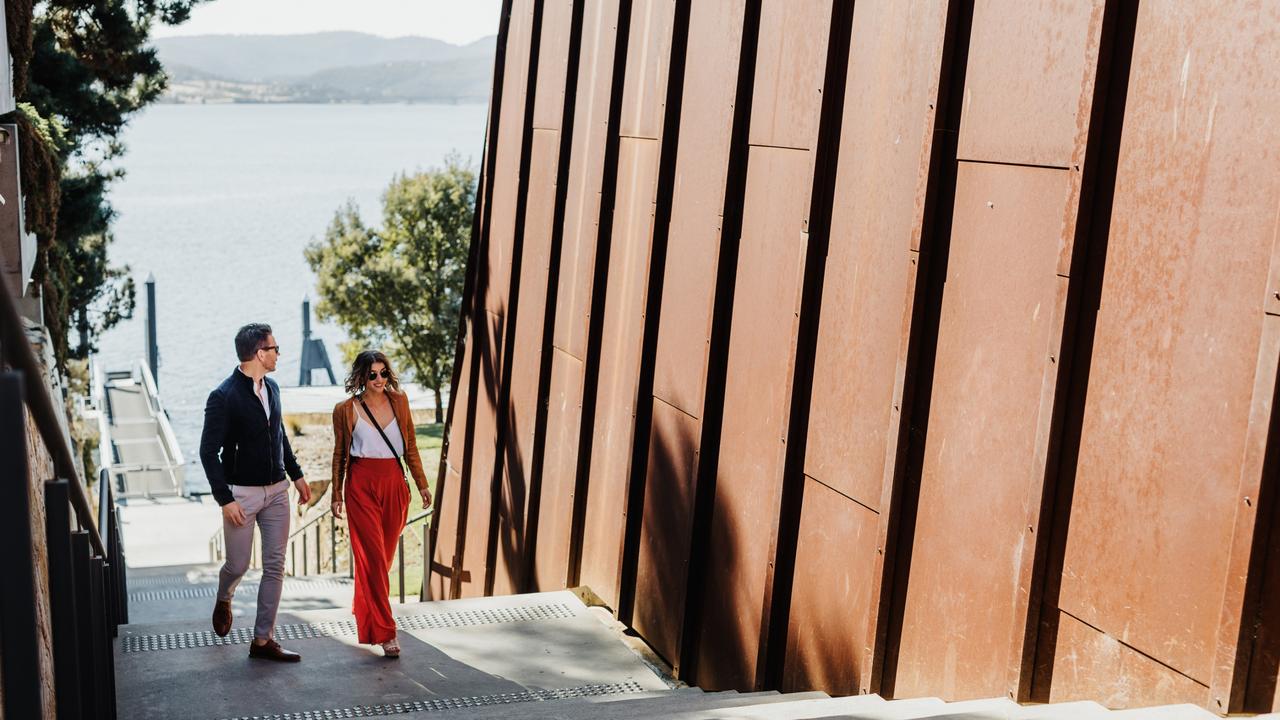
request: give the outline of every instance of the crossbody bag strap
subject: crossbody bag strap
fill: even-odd
[[[400,455],[395,448],[367,405],[362,398],[357,398],[360,404],[364,409],[370,420],[370,424],[375,428],[402,467],[402,474],[404,471],[404,466]]]

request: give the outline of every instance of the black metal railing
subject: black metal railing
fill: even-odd
[[[7,718],[43,718],[53,706],[59,719],[116,718],[113,639],[128,616],[125,565],[117,510],[108,482],[98,480],[98,516],[93,512],[80,470],[16,308],[6,288],[0,287],[0,450],[0,586],[0,679],[3,683],[3,715]],[[52,459],[53,478],[35,478],[32,458],[41,446]],[[41,607],[47,597],[50,638],[45,640]],[[28,416],[36,431],[28,435]],[[42,659],[52,653],[52,668]]]
[[[289,574],[298,577],[324,573],[337,574],[344,573],[352,578],[354,563],[349,535],[345,530],[346,522],[335,519],[330,508],[326,509],[291,532],[288,540],[287,567]],[[405,538],[414,526],[420,523],[421,561],[424,569],[422,582],[418,590],[420,600],[430,600],[428,567],[431,555],[429,518],[433,515],[433,508],[428,508],[408,518],[398,540],[396,564],[398,570],[397,591],[399,601],[403,603],[406,597],[405,571],[406,567]],[[211,560],[218,563],[225,559],[225,539],[221,528],[211,538],[209,543]],[[250,568],[261,569],[261,557],[255,532],[254,549],[251,553]],[[346,553],[339,553],[339,537],[346,541]],[[324,541],[327,537],[328,554],[324,553]],[[339,556],[346,561],[339,563]]]

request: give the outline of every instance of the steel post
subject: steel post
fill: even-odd
[[[45,482],[46,535],[55,681],[55,698],[59,720],[78,719],[82,717],[80,691],[79,642],[76,623],[75,582],[71,537],[71,518],[70,497],[67,480]]]
[[[27,454],[23,380],[18,372],[0,373],[0,480],[0,545],[5,550],[0,555],[0,615],[0,675],[4,689],[3,705],[5,718],[40,717],[43,713],[39,664],[38,630],[29,491],[29,470]]]

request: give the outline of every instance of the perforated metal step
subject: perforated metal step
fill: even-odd
[[[129,598],[131,602],[144,602],[166,600],[209,598],[216,597],[217,586],[212,584],[200,584],[183,587],[177,587],[160,590],[131,591]],[[310,590],[345,589],[353,586],[352,581],[332,579],[306,580],[285,579],[284,589],[287,593]],[[242,582],[238,588],[236,593],[256,592],[260,582]]]
[[[560,602],[514,607],[502,607],[398,616],[396,620],[399,628],[411,631],[573,618],[576,612],[568,605]],[[138,635],[125,635],[120,639],[122,652],[127,653],[190,649],[229,645],[247,644],[253,640],[253,629],[248,627],[235,629],[225,637],[219,637],[211,631]],[[283,641],[357,635],[355,620],[276,625],[275,638]]]
[[[435,712],[492,706],[642,692],[642,686],[634,682],[621,683],[593,684],[562,689],[540,690],[529,690],[520,692],[461,697],[438,697],[394,703],[310,710],[260,716],[240,716],[226,720],[326,720],[342,718],[382,717],[412,713]]]

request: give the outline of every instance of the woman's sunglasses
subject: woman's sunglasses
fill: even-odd
[[[380,375],[382,379],[389,379],[390,375],[389,371],[385,369],[379,372],[370,371],[368,377],[370,381],[376,380]]]

